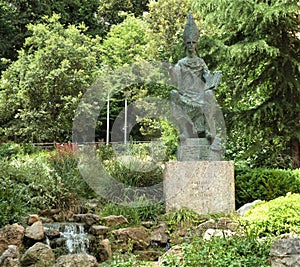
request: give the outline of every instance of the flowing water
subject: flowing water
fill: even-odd
[[[45,223],[44,228],[46,235],[46,243],[52,248],[58,247],[64,245],[70,254],[75,253],[87,253],[89,246],[90,241],[89,236],[84,229],[84,225],[79,223]],[[51,233],[55,233],[59,232],[59,237],[55,238],[51,237]]]

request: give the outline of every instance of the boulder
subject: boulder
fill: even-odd
[[[300,267],[300,238],[288,238],[286,239],[276,240],[272,245],[270,252],[270,256],[271,264],[272,267]]]
[[[234,236],[235,234],[236,233],[229,230],[213,229],[207,229],[204,234],[202,239],[209,240],[213,237],[219,237],[221,238]]]
[[[129,224],[128,220],[123,216],[121,215],[118,216],[114,215],[109,215],[111,216],[104,217],[103,220],[105,224],[106,225],[110,227],[114,227],[124,224]]]
[[[108,232],[110,228],[106,226],[98,225],[92,225],[89,230],[89,233],[93,235],[103,235],[107,233]]]
[[[0,257],[0,266],[3,267],[18,267],[19,265],[18,256],[19,258],[19,251],[17,246],[13,245],[9,245],[8,247]]]
[[[20,248],[21,247],[24,235],[24,227],[18,224],[14,224],[12,225],[8,225],[1,229],[0,230],[0,255],[7,249],[9,245],[15,245]]]
[[[168,266],[164,264],[166,257],[170,256],[178,259],[179,262],[183,262],[183,247],[180,245],[176,245],[172,247],[165,253],[165,254],[160,257],[159,258],[158,262],[158,266]]]
[[[151,232],[150,239],[152,243],[156,243],[165,245],[166,244],[167,244],[170,238],[168,234],[167,233],[168,228],[166,223],[164,222],[162,223],[161,223]]]
[[[26,266],[35,267],[52,267],[55,262],[55,257],[53,252],[51,248],[47,245],[43,243],[39,242],[37,242],[25,252],[20,261],[22,267],[28,267]]]
[[[74,214],[73,217],[74,221],[79,222],[85,223],[87,226],[91,226],[98,223],[100,220],[99,216],[94,214],[88,213],[84,214]]]
[[[203,235],[207,229],[215,229],[217,228],[217,224],[215,220],[211,219],[210,219],[206,221],[197,226],[194,230],[199,236],[203,236]]]
[[[142,227],[130,227],[128,228],[124,228],[112,231],[112,233],[115,237],[118,243],[129,244],[127,243],[132,242],[133,246],[133,248],[138,250],[147,248],[150,244],[150,238],[146,228]]]
[[[27,223],[29,226],[38,221],[42,221],[40,217],[38,217],[40,216],[36,214],[32,214],[30,215],[29,215],[27,219]]]
[[[227,217],[222,217],[220,218],[219,219],[217,223],[217,228],[220,229],[226,230],[235,231],[238,229],[239,225],[240,224]]]
[[[25,233],[25,237],[26,237],[35,241],[40,241],[44,239],[45,237],[45,235],[43,225],[41,221],[36,221],[30,226],[26,227]]]
[[[99,265],[97,262],[96,258],[93,256],[85,254],[71,254],[67,255],[64,255],[59,257],[56,262],[55,267],[83,267],[81,266],[88,267],[98,267]]]
[[[263,201],[260,200],[256,200],[250,203],[245,204],[236,211],[236,213],[237,213],[242,216],[244,216],[246,212],[247,212],[253,207],[257,204]]]
[[[104,261],[112,259],[112,251],[110,241],[107,239],[105,239],[101,241],[100,244],[97,249],[98,251],[98,255],[99,261],[103,262]]]

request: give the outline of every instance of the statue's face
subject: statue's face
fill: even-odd
[[[188,51],[193,53],[193,51],[194,53],[197,45],[197,42],[193,41],[188,41],[187,43],[186,41],[186,46]]]

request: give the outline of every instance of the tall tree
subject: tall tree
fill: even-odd
[[[234,1],[226,0],[219,1],[215,0],[210,1],[198,0],[195,5],[202,13],[208,26],[214,25],[213,38],[219,42],[219,65],[223,67],[225,85],[221,93],[222,103],[227,109],[227,117],[232,143],[231,155],[241,159],[249,160],[255,165],[263,165],[289,167],[299,167],[300,112],[300,50],[299,27],[299,0],[288,1],[284,0],[251,0],[247,1],[239,0]],[[242,149],[242,154],[237,150]]]
[[[0,54],[0,58],[7,58],[13,61],[17,59],[18,54],[17,51],[21,49],[25,39],[30,34],[27,28],[27,24],[34,24],[42,21],[43,16],[51,16],[55,13],[61,15],[61,23],[65,25],[71,24],[78,25],[84,22],[88,29],[86,33],[93,35],[100,34],[101,30],[96,15],[99,5],[99,0],[0,0],[0,40],[1,47]],[[4,61],[0,67],[0,72],[8,65]]]
[[[99,69],[99,39],[89,37],[83,33],[87,29],[83,26],[77,27],[70,24],[66,29],[59,21],[59,15],[54,15],[43,23],[27,26],[33,34],[26,39],[24,47],[19,53],[18,59],[10,65],[8,69],[4,71],[0,81],[0,132],[6,138],[36,142],[47,141],[63,141],[70,140],[72,129],[72,122],[77,104],[81,96],[94,80]]]

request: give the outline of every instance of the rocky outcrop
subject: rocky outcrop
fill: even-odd
[[[53,252],[51,248],[47,245],[43,243],[39,242],[37,242],[25,252],[20,261],[22,267],[33,267],[31,266],[38,267],[52,267],[55,262],[55,257]]]
[[[161,223],[151,231],[151,233],[150,237],[151,243],[159,245],[166,245],[168,242],[170,238],[168,234],[167,233],[168,228],[166,223],[164,222]]]
[[[42,241],[45,237],[45,235],[43,225],[41,221],[36,221],[30,226],[26,227],[25,233],[25,237],[26,237],[32,240],[37,241]]]
[[[259,200],[256,200],[250,203],[247,203],[245,204],[236,211],[236,213],[237,213],[242,216],[243,216],[252,208],[257,204],[263,201]]]
[[[94,214],[88,213],[84,214],[75,214],[74,213],[73,218],[75,222],[80,222],[84,223],[88,226],[91,226],[98,223],[100,220],[99,216]]]
[[[69,255],[64,255],[58,258],[56,262],[55,267],[83,267],[81,266],[88,267],[97,267],[99,266],[95,257],[90,255],[84,254],[71,254]]]
[[[130,227],[128,228],[124,228],[112,231],[112,233],[115,237],[118,243],[121,243],[128,246],[129,242],[133,245],[133,248],[139,250],[147,248],[150,244],[150,238],[146,228],[142,227]],[[126,251],[126,246],[124,248]]]
[[[0,257],[0,266],[3,267],[18,267],[19,265],[19,261],[18,259],[19,255],[19,251],[17,246],[13,245],[9,245],[7,249]]]
[[[120,225],[126,225],[130,223],[128,221],[125,217],[121,215],[118,216],[114,215],[109,215],[111,216],[104,217],[103,220],[106,226],[112,227],[116,227]]]
[[[300,238],[288,238],[286,239],[276,240],[273,244],[270,251],[270,258],[272,267],[300,267]]]
[[[24,227],[18,224],[14,224],[12,225],[8,225],[1,229],[0,230],[0,255],[7,249],[9,245],[14,245],[20,248],[22,245],[22,243],[24,235]]]

